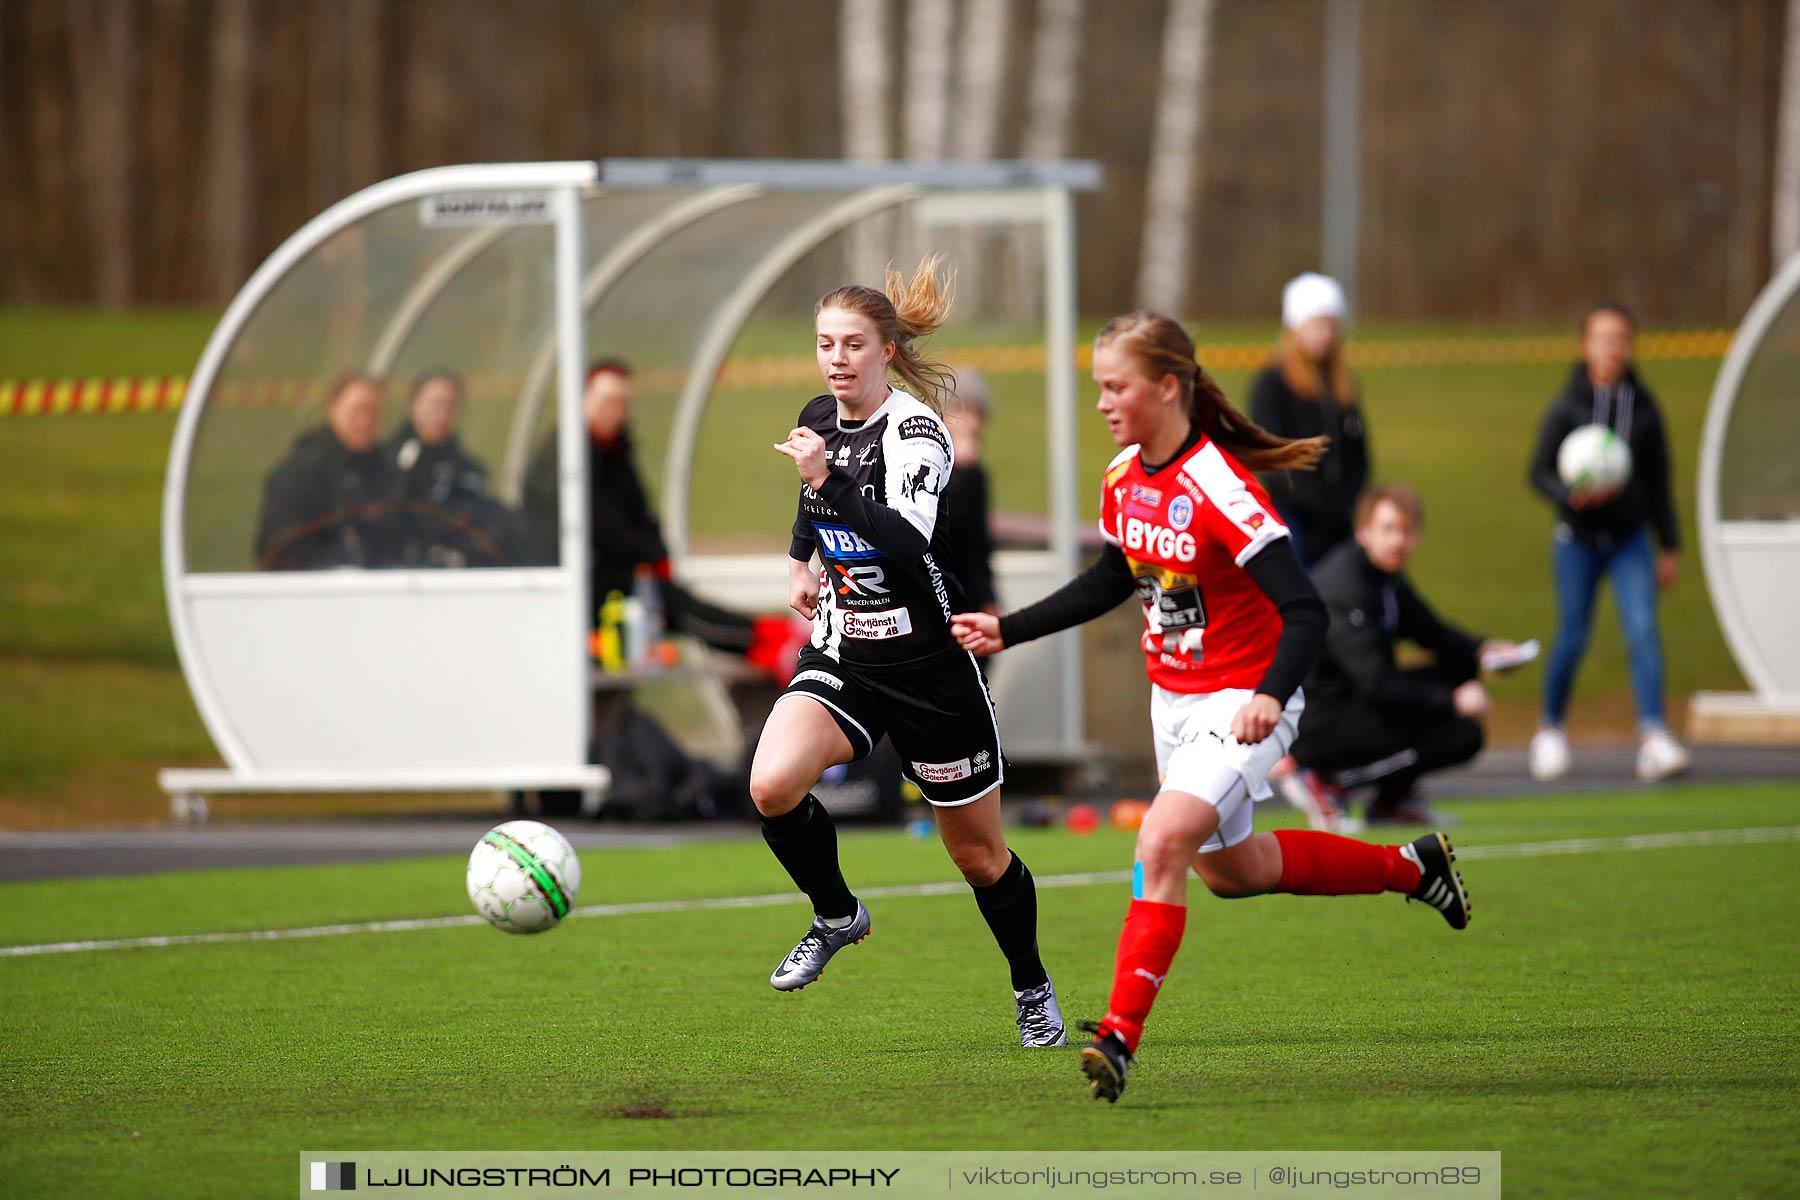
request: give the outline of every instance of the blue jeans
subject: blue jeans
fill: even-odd
[[[1562,726],[1580,660],[1588,642],[1596,597],[1602,577],[1609,574],[1630,661],[1630,680],[1640,728],[1661,727],[1664,723],[1664,672],[1656,610],[1658,594],[1654,557],[1648,533],[1643,530],[1609,548],[1587,544],[1561,534],[1552,543],[1552,562],[1558,609],[1558,628],[1545,673],[1542,716],[1547,726]]]

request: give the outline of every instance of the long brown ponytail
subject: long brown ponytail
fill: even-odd
[[[940,361],[924,356],[915,345],[916,340],[930,336],[946,322],[954,300],[954,271],[939,274],[946,257],[940,253],[924,258],[909,279],[890,265],[886,270],[883,291],[860,285],[845,285],[824,294],[815,305],[815,317],[828,308],[840,308],[868,317],[883,341],[896,347],[889,369],[900,378],[910,393],[942,415],[946,399],[954,393],[955,372]]]
[[[1179,384],[1183,406],[1194,426],[1251,470],[1278,470],[1312,467],[1323,456],[1329,440],[1324,437],[1286,439],[1268,432],[1235,409],[1217,383],[1197,362],[1194,341],[1176,320],[1151,311],[1138,310],[1112,319],[1096,334],[1095,347],[1112,345],[1128,356],[1142,375],[1154,381],[1172,375]]]

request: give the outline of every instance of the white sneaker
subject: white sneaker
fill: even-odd
[[[1543,727],[1536,732],[1530,742],[1528,760],[1529,772],[1533,779],[1542,782],[1560,779],[1568,773],[1571,761],[1569,746],[1566,737],[1560,728]],[[1643,760],[1640,756],[1639,766],[1640,776],[1643,769]]]
[[[1637,779],[1646,782],[1657,782],[1688,771],[1691,764],[1690,756],[1681,744],[1664,728],[1647,733],[1640,744],[1636,767]]]

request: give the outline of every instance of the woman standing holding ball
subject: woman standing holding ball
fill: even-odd
[[[1659,591],[1673,586],[1677,576],[1679,529],[1674,510],[1669,449],[1659,406],[1632,366],[1636,320],[1625,306],[1608,302],[1594,307],[1582,321],[1582,358],[1543,418],[1530,473],[1531,484],[1557,508],[1552,558],[1559,627],[1546,665],[1540,726],[1530,745],[1529,764],[1533,778],[1552,781],[1568,773],[1571,753],[1562,727],[1577,671],[1589,637],[1594,604],[1602,577],[1610,577],[1630,659],[1630,676],[1640,739],[1636,770],[1640,780],[1656,781],[1685,771],[1690,759],[1665,725],[1664,672],[1656,610]],[[1578,428],[1595,424],[1610,428],[1629,446],[1632,470],[1619,487],[1571,487],[1560,478],[1557,459],[1565,439]],[[1648,528],[1654,527],[1660,551],[1652,551]]]
[[[813,637],[764,728],[753,759],[750,787],[770,850],[814,904],[815,921],[770,977],[776,990],[794,991],[814,981],[836,952],[868,936],[871,917],[842,877],[831,815],[808,790],[828,767],[866,757],[884,735],[892,739],[906,774],[932,805],[940,838],[964,877],[1010,968],[1021,1044],[1028,1047],[1066,1044],[1053,986],[1037,954],[1035,886],[1026,865],[1008,848],[1001,826],[999,789],[1004,772],[994,711],[977,663],[951,637],[950,620],[961,591],[944,571],[946,532],[938,506],[952,466],[951,441],[940,411],[951,373],[914,345],[944,324],[952,302],[939,255],[923,261],[910,279],[889,269],[884,290],[852,285],[827,292],[815,305],[816,359],[829,391],[809,401],[777,450],[792,460],[802,485],[789,559],[791,607],[815,622]],[[910,390],[889,386],[890,371]]]

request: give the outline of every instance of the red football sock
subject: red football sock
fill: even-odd
[[[1333,834],[1309,830],[1279,830],[1274,832],[1282,853],[1282,871],[1275,891],[1303,895],[1334,895],[1371,894],[1389,891],[1412,893],[1420,884],[1420,870],[1402,855],[1399,847],[1367,843]]]
[[[1100,1025],[1102,1032],[1116,1032],[1125,1042],[1128,1052],[1135,1054],[1146,1019],[1183,937],[1187,907],[1133,898],[1120,935],[1115,970],[1115,979],[1107,1012]]]

